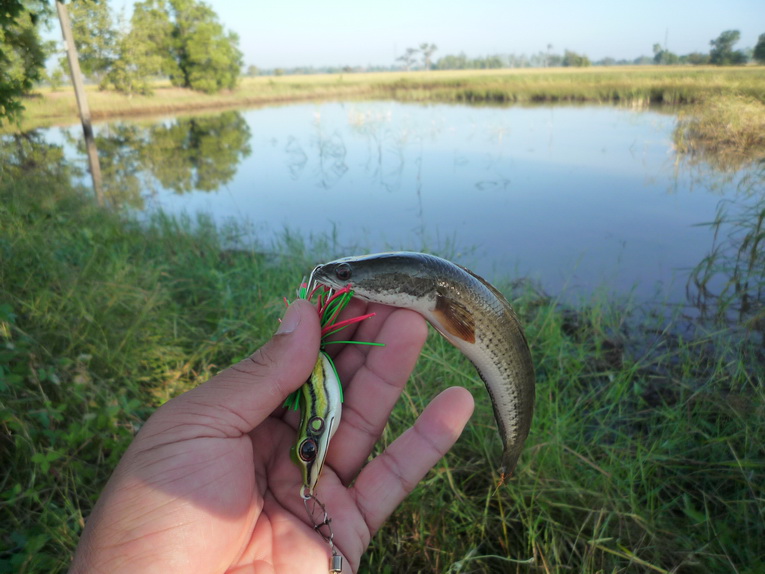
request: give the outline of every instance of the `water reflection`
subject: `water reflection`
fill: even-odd
[[[44,130],[35,130],[24,134],[6,135],[0,136],[0,186],[4,196],[12,198],[15,193],[23,193],[34,196],[23,198],[37,205],[41,210],[50,212],[52,217],[57,217],[56,209],[61,196],[68,196],[68,189],[61,185],[62,181],[75,181],[83,177],[84,171],[66,159],[63,145],[46,142],[46,134]],[[16,185],[23,181],[25,185]]]
[[[144,208],[143,201],[144,190],[152,189],[151,183],[145,176],[146,167],[144,163],[144,145],[143,130],[134,124],[109,124],[105,129],[97,131],[96,142],[102,174],[102,184],[105,197],[110,205],[140,209]],[[80,150],[84,149],[84,144],[77,139],[77,145]]]
[[[290,178],[294,181],[300,178],[305,167],[308,161],[308,156],[298,140],[293,136],[289,136],[287,144],[285,147],[287,158],[286,164],[290,174]]]
[[[180,118],[147,126],[139,124],[121,122],[99,126],[96,139],[104,182],[105,195],[112,205],[143,209],[146,192],[160,190],[182,194],[194,191],[214,192],[230,182],[236,175],[240,162],[252,152],[249,143],[251,136],[250,129],[242,114],[236,111],[229,111],[213,116]],[[73,134],[67,134],[68,144],[76,145],[82,153],[82,145]]]
[[[724,173],[706,163],[677,160],[672,147],[674,116],[643,111],[633,112],[607,107],[476,108],[439,105],[424,106],[375,102],[359,104],[323,103],[290,106],[144,124],[122,123],[96,126],[98,145],[116,203],[139,206],[149,190],[157,190],[149,205],[173,212],[208,211],[219,221],[230,217],[254,224],[263,240],[288,228],[304,237],[333,234],[341,256],[359,250],[406,249],[439,251],[496,280],[529,276],[549,292],[573,299],[605,285],[611,294],[680,303],[688,297],[701,308],[723,299],[724,269],[743,270],[744,264],[699,266],[724,252],[736,255],[737,246],[722,247],[722,238],[737,237],[750,249],[752,245],[740,221],[757,212],[757,207],[736,209],[736,220],[716,214],[721,197],[730,203],[746,196],[745,188],[763,184],[750,168]],[[718,226],[698,225],[719,220]]]
[[[401,189],[405,160],[404,148],[412,135],[411,131],[404,129],[397,133],[392,126],[392,115],[390,111],[370,110],[351,110],[348,115],[348,123],[352,132],[360,136],[363,144],[366,148],[366,160],[364,168],[372,183],[380,186],[390,193]],[[421,156],[414,161],[420,161]]]
[[[194,191],[215,191],[232,180],[236,174],[240,161],[251,154],[249,143],[251,134],[248,124],[239,112],[229,111],[216,116],[180,119],[170,123],[151,127],[148,131],[144,157],[150,171],[163,187],[179,194]]]
[[[317,119],[316,126],[316,132],[313,138],[312,142],[317,152],[318,164],[316,172],[319,186],[324,189],[328,189],[332,187],[345,175],[348,170],[346,162],[347,150],[343,138],[336,132],[327,135],[322,128],[321,122]]]

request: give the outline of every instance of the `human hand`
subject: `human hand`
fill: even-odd
[[[318,315],[311,305],[299,299],[289,307],[276,335],[252,355],[194,389],[167,402],[150,417],[124,455],[87,521],[70,573],[214,573],[328,573],[329,547],[313,529],[301,498],[301,473],[288,454],[296,438],[297,413],[280,408],[286,396],[306,381],[316,361],[320,335]],[[364,466],[415,363],[428,331],[423,319],[414,312],[371,304],[366,311],[378,314],[356,327],[356,340],[384,342],[385,347],[348,345],[334,358],[346,395],[341,422],[333,438],[317,491],[331,518],[335,547],[345,559],[343,572],[355,572],[371,538],[394,509],[455,442],[473,411],[472,396],[462,388],[449,388],[433,400],[414,425],[371,462]],[[362,303],[354,300],[348,310],[357,315]]]

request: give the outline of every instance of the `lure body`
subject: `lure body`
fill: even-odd
[[[327,455],[329,443],[339,424],[342,410],[342,398],[340,384],[335,370],[328,357],[324,352],[320,352],[316,363],[310,377],[299,391],[299,406],[301,414],[296,443],[291,450],[292,458],[301,470],[303,483],[300,494],[304,498],[312,497]]]
[[[464,268],[438,257],[414,252],[392,252],[341,259],[317,266],[312,273],[312,281],[337,289],[350,285],[357,296],[365,300],[413,310],[419,313],[437,330],[472,362],[485,384],[491,400],[504,449],[500,473],[509,475],[516,466],[531,424],[535,398],[535,374],[527,341],[515,312],[502,294],[484,279]]]

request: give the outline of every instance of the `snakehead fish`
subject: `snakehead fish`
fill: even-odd
[[[355,296],[368,301],[417,311],[441,334],[470,360],[485,384],[492,403],[495,417],[504,447],[500,472],[503,477],[513,473],[530,428],[535,400],[535,375],[529,347],[521,325],[512,307],[497,289],[473,272],[439,257],[415,252],[391,252],[346,258],[319,265],[312,271],[310,283],[319,283],[336,290],[350,285]]]

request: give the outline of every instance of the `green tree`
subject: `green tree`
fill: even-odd
[[[52,90],[56,91],[62,87],[67,79],[66,74],[64,70],[60,65],[56,65],[52,71],[47,74],[47,79]]]
[[[243,61],[238,45],[238,36],[225,30],[218,20],[216,13],[205,3],[194,0],[144,0],[135,4],[129,32],[121,36],[117,50],[119,57],[108,80],[118,89],[128,93],[149,91],[148,77],[168,76],[174,85],[211,93],[236,87]]]
[[[457,55],[447,55],[439,59],[435,67],[440,70],[459,70],[468,68],[468,59],[464,52]]]
[[[478,69],[500,69],[505,67],[505,62],[501,56],[497,55],[493,55],[482,58],[479,58],[472,60],[471,68]],[[518,67],[524,67],[523,62],[519,61]]]
[[[116,49],[117,35],[109,5],[108,0],[84,0],[77,2],[69,3],[67,7],[69,12],[74,40],[78,55],[80,67],[85,76],[95,80],[101,81],[112,65],[117,56]],[[67,67],[66,57],[62,57],[62,66]]]
[[[238,47],[239,36],[232,32],[227,33],[219,21],[216,14],[208,4],[194,0],[169,0],[174,14],[173,45],[173,54],[180,73],[170,75],[171,82],[176,85],[210,93],[235,88],[243,63],[243,56]]]
[[[591,63],[588,57],[577,53],[572,51],[566,50],[563,58],[562,65],[566,67],[587,67],[591,65]]]
[[[437,47],[435,44],[423,43],[420,46],[420,51],[423,57],[424,68],[427,72],[431,67],[431,58],[433,54],[437,49]]]
[[[399,56],[396,60],[403,63],[406,71],[409,71],[411,67],[415,61],[415,57],[418,52],[419,51],[415,48],[408,47],[402,56]]]
[[[31,90],[35,83],[41,79],[46,57],[46,48],[40,37],[37,27],[37,22],[49,15],[49,8],[44,1],[4,0],[0,6],[0,124],[6,119],[16,119],[23,109],[20,98]]]
[[[762,64],[765,64],[765,33],[759,36],[758,41],[754,48],[753,55],[754,60]]]
[[[106,78],[106,82],[121,92],[128,94],[138,93],[145,94],[151,93],[150,79],[155,77],[180,75],[180,71],[173,56],[173,41],[174,25],[171,20],[169,3],[165,0],[145,0],[135,4],[129,29],[122,28],[118,34],[117,45],[117,58]]]
[[[129,34],[124,34],[119,37],[117,44],[117,58],[101,83],[101,88],[106,89],[112,86],[118,91],[128,95],[137,94],[150,95],[152,91],[149,79],[156,74],[148,73],[142,64],[142,58],[148,55],[142,45],[131,42]]]
[[[695,65],[705,65],[709,63],[709,55],[697,52],[693,52],[685,56],[685,60],[688,64]]]
[[[662,65],[674,65],[680,63],[680,57],[666,49],[662,48],[660,44],[657,43],[653,45],[654,58],[653,60],[655,64]]]
[[[133,45],[134,57],[134,63],[142,75],[149,76],[172,76],[180,73],[176,60],[173,55],[175,28],[170,12],[170,6],[167,0],[145,0],[136,3],[126,41]]]
[[[718,38],[710,41],[712,48],[710,51],[710,63],[717,65],[731,65],[742,64],[746,62],[746,55],[740,51],[734,51],[733,46],[740,40],[740,32],[737,30],[728,30],[721,33]]]

